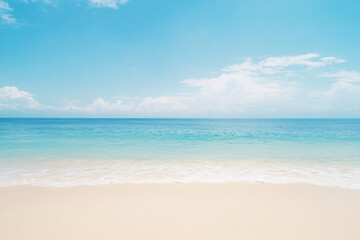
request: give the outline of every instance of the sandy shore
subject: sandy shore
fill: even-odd
[[[0,240],[19,239],[46,240],[52,239],[73,240],[147,239],[165,240],[206,239],[257,239],[292,240],[317,239],[332,240],[360,239],[360,190],[355,190],[299,184],[281,185],[255,184],[152,184],[134,185],[130,184],[72,187],[59,188],[51,187],[33,187],[29,186],[0,188]]]

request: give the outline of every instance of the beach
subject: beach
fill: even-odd
[[[22,119],[0,119],[0,240],[196,240],[360,240],[360,119]]]
[[[360,1],[297,0],[253,1],[239,0],[207,1],[69,0],[0,0],[0,240],[360,240]]]
[[[29,239],[44,240],[50,239],[73,240],[84,239],[88,240],[99,239],[182,239],[277,239],[312,239],[341,240],[360,239],[360,190],[335,187],[326,187],[307,184],[222,183],[171,183],[167,184],[110,184],[91,186],[58,187],[20,186],[0,187],[0,239],[12,240]]]

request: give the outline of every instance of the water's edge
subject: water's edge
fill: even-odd
[[[100,161],[88,160],[71,160],[51,162],[42,162],[30,165],[1,167],[0,186],[27,185],[50,186],[67,186],[90,185],[125,183],[223,183],[227,182],[270,183],[306,183],[327,186],[334,186],[357,189],[360,189],[360,166],[351,164],[327,163],[318,163],[318,164],[282,162],[269,162],[257,160],[248,161],[224,160],[182,160],[160,161],[150,160],[140,161],[139,160],[104,160]]]

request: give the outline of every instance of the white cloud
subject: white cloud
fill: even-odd
[[[25,108],[32,109],[37,109],[41,106],[40,105],[33,97],[29,92],[21,91],[17,89],[19,88],[16,87],[6,86],[2,88],[0,88],[0,108],[19,109]]]
[[[157,97],[147,97],[139,101],[135,102],[124,103],[123,100],[117,100],[113,102],[106,101],[102,98],[98,98],[91,103],[80,106],[74,105],[70,105],[59,107],[39,104],[34,98],[32,94],[28,92],[20,90],[16,87],[7,86],[0,89],[0,110],[8,109],[9,110],[53,110],[58,111],[81,112],[99,113],[116,112],[125,112],[129,113],[144,112],[169,112],[184,111],[189,109],[188,102],[190,98],[180,97],[169,97],[165,96]]]
[[[341,71],[333,73],[325,73],[318,76],[321,78],[328,78],[333,80],[328,89],[321,91],[310,91],[309,96],[312,100],[312,107],[316,107],[318,112],[331,111],[335,111],[339,113],[345,112],[355,114],[355,116],[358,116],[357,112],[360,110],[360,72],[356,71]]]
[[[347,61],[343,59],[339,59],[335,57],[324,57],[320,59],[326,64],[337,63],[343,63]]]
[[[120,112],[132,110],[134,107],[132,103],[128,104],[124,104],[122,100],[118,100],[112,103],[104,100],[105,99],[99,98],[98,98],[91,103],[84,106],[78,106],[72,105],[66,106],[61,108],[61,110],[66,111],[71,110],[69,111],[74,111],[95,112],[105,112],[120,111]]]
[[[34,98],[32,94],[28,92],[19,90],[17,87],[10,86],[7,86],[0,88],[0,109],[19,110],[56,110],[57,108],[53,106],[49,105],[43,105],[37,102]]]
[[[3,24],[9,24],[7,25],[15,24],[17,23],[16,19],[11,13],[13,10],[9,5],[8,3],[2,0],[0,0],[0,19]]]
[[[342,71],[334,73],[329,73],[321,74],[320,77],[331,78],[338,80],[330,86],[332,87],[327,91],[323,94],[330,95],[334,95],[338,92],[341,91],[345,91],[355,93],[360,95],[360,72],[356,71]]]
[[[268,58],[264,60],[259,63],[260,66],[269,67],[285,67],[295,65],[303,65],[314,68],[323,66],[334,63],[341,63],[346,61],[342,59],[338,59],[334,57],[325,57],[318,59],[317,59],[320,55],[318,54],[311,53],[307,54],[294,56],[272,57]]]
[[[181,97],[172,97],[162,96],[157,98],[149,97],[145,98],[141,103],[137,105],[136,109],[137,111],[158,112],[174,112],[190,110],[190,106],[186,103],[190,100],[189,98]]]
[[[58,0],[23,0],[23,2],[28,3],[30,2],[35,3],[42,3],[51,5],[56,6],[56,4]]]
[[[137,102],[124,103],[121,99],[114,102],[105,101],[104,99],[100,98],[97,99],[90,104],[87,104],[83,106],[79,106],[71,105],[60,108],[60,110],[65,111],[71,111],[94,112],[125,112],[129,113],[144,112],[171,112],[184,111],[190,109],[186,103],[189,99],[182,97],[171,97],[164,96],[160,97],[147,97]]]
[[[12,11],[12,9],[7,2],[5,2],[1,0],[0,1],[0,9],[3,10]]]
[[[221,110],[223,112],[235,112],[258,111],[261,109],[264,111],[280,111],[286,109],[292,111],[290,105],[297,106],[301,103],[301,94],[305,93],[297,88],[304,73],[317,68],[331,64],[344,62],[346,61],[335,57],[322,57],[318,54],[311,53],[301,55],[277,57],[270,57],[256,62],[250,58],[246,59],[241,63],[225,67],[218,76],[209,78],[189,79],[182,81],[185,85],[200,90],[193,96],[197,96],[198,108],[207,109],[207,111],[214,112]],[[298,68],[293,69],[292,66],[307,67],[302,70]]]
[[[125,4],[129,0],[89,0],[91,6],[96,7],[108,7],[112,8],[117,9],[119,5]]]
[[[130,0],[81,0],[87,2],[91,5],[89,6],[98,7],[107,7],[117,9],[119,5],[122,5],[128,2]],[[33,3],[42,2],[48,4],[54,4],[58,1],[56,0],[21,0],[26,3],[33,2]]]
[[[231,112],[232,111],[244,111],[277,102],[291,99],[295,95],[297,91],[295,87],[296,83],[287,79],[287,73],[271,67],[264,67],[261,62],[255,63],[250,59],[246,59],[244,62],[223,68],[222,72],[219,76],[208,78],[188,79],[181,82],[190,87],[199,89],[199,92],[195,94],[199,103],[199,108],[207,108],[207,111],[212,111],[214,112],[218,110]],[[276,77],[268,76],[277,73]],[[278,76],[280,72],[282,75]]]
[[[356,71],[339,71],[341,72],[331,73],[327,73],[320,75],[321,77],[336,78],[338,81],[339,82],[356,83],[359,83],[360,81],[360,72]]]
[[[14,25],[18,23],[17,19],[16,19],[12,13],[13,9],[14,8],[11,8],[7,1],[1,0],[0,1],[0,23],[3,24],[10,25]],[[95,7],[106,7],[116,9],[118,9],[119,5],[123,5],[129,1],[127,0],[86,0],[86,2],[88,2],[90,6]],[[55,6],[56,6],[56,1],[54,0],[22,0],[22,2],[27,3],[38,3],[40,2],[46,4],[51,4]]]
[[[344,71],[319,74],[319,68],[314,71],[308,71],[328,64],[339,63],[345,61],[332,57],[321,57],[317,54],[305,54],[305,55],[281,57],[275,58],[271,57],[256,62],[251,59],[246,59],[242,63],[229,66],[222,69],[221,73],[213,77],[195,78],[183,80],[181,83],[188,87],[189,91],[182,92],[182,95],[138,98],[123,98],[119,100],[110,101],[99,98],[88,104],[76,104],[59,107],[41,105],[34,99],[31,93],[19,90],[15,87],[6,87],[0,88],[0,109],[9,109],[48,110],[62,112],[107,113],[114,113],[145,114],[155,115],[167,113],[192,114],[199,116],[235,116],[239,113],[252,113],[256,116],[264,116],[268,113],[276,117],[276,113],[291,113],[304,112],[311,113],[335,111],[339,112],[360,109],[360,73],[356,71]],[[311,80],[319,80],[319,87],[328,87],[325,91],[311,92],[313,88]],[[314,76],[332,79],[332,82],[322,82]],[[306,69],[297,68],[288,70],[292,65],[300,65]]]
[[[289,96],[295,92],[294,84],[278,80],[271,80],[264,77],[257,76],[257,75],[250,72],[240,72],[221,74],[220,76],[212,78],[194,79],[183,80],[183,83],[189,86],[200,88],[202,96],[223,95],[223,98],[235,97],[242,100],[242,103],[247,102],[252,102],[269,98]]]
[[[337,63],[342,63],[346,61],[335,57],[325,57],[319,58],[320,54],[311,53],[307,54],[292,56],[270,57],[263,60],[255,64],[251,58],[247,59],[242,63],[229,66],[224,68],[223,71],[243,71],[247,70],[264,74],[272,74],[280,72],[286,67],[298,65],[302,65],[313,68],[322,67],[330,64]]]

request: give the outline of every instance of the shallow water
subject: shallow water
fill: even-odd
[[[305,182],[323,185],[330,185],[354,188],[360,188],[360,119],[0,119],[0,185],[32,184],[41,185],[69,185],[132,182],[221,182],[236,181],[284,183],[291,182]]]

